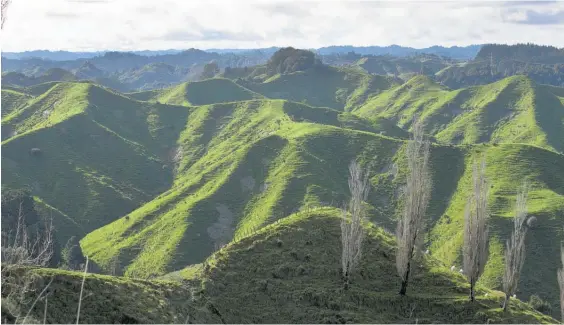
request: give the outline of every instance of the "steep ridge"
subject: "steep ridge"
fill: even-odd
[[[343,129],[329,124],[339,124],[338,117],[332,121],[319,114],[312,122],[299,121],[299,110],[294,109],[301,104],[278,101],[251,101],[198,107],[190,116],[185,130],[178,141],[176,176],[173,188],[146,205],[130,214],[128,219],[123,218],[88,235],[80,244],[99,265],[106,266],[114,255],[128,255],[130,260],[123,263],[125,274],[136,274],[145,276],[152,273],[161,274],[187,264],[202,261],[217,245],[229,242],[234,234],[258,227],[289,214],[302,205],[301,201],[323,201],[327,204],[332,200],[333,182],[316,173],[312,178],[308,166],[320,160],[308,150],[319,145],[311,142],[319,138],[323,145],[342,139],[342,150],[361,150],[362,143],[373,139],[372,151],[379,146],[398,146],[392,138],[381,138],[369,133]],[[293,119],[284,113],[288,109],[292,110]],[[346,169],[347,159],[338,162]],[[154,259],[155,254],[165,257],[158,260]],[[341,171],[330,170],[335,175]],[[130,251],[140,249],[136,254]]]
[[[150,101],[155,101],[166,104],[190,106],[191,105],[206,105],[218,103],[240,101],[263,98],[264,97],[240,86],[228,79],[220,78],[214,78],[196,82],[188,82],[169,88],[160,91],[156,90],[128,94],[129,97],[141,100]]]
[[[564,108],[558,89],[536,84],[525,76],[510,77],[489,85],[472,87],[453,91],[432,82],[428,77],[417,76],[403,85],[375,97],[354,111],[365,118],[383,117],[396,121],[401,127],[409,127],[414,115],[419,114],[425,120],[427,133],[435,136],[437,140],[446,143],[474,143],[491,142],[495,143],[510,142],[532,144],[560,152],[564,151]]]
[[[189,112],[189,108],[137,102],[93,85],[84,83],[55,85],[44,94],[36,98],[27,106],[11,114],[3,120],[3,132],[7,125],[23,132],[2,141],[3,186],[11,188],[30,188],[32,195],[71,219],[67,221],[80,225],[81,233],[61,232],[62,246],[70,236],[81,237],[87,233],[112,221],[153,198],[159,193],[169,188],[172,182],[173,169],[168,167],[170,150],[167,146],[176,139]]]
[[[459,163],[463,166],[453,192],[442,213],[434,215],[435,223],[431,226],[428,240],[431,252],[448,265],[461,265],[461,248],[463,237],[464,212],[472,174],[472,164],[482,158],[486,159],[488,180],[491,185],[489,198],[490,210],[492,215],[491,230],[490,257],[481,283],[492,288],[500,288],[503,271],[503,251],[505,242],[511,235],[511,219],[514,215],[515,197],[523,181],[527,181],[531,187],[528,204],[528,214],[537,218],[539,224],[528,231],[526,245],[526,259],[517,293],[519,297],[536,294],[552,302],[558,301],[557,281],[554,275],[559,265],[559,244],[564,238],[562,226],[564,211],[564,156],[535,146],[512,144],[499,144],[501,145],[475,146],[463,148],[464,161]],[[543,266],[541,271],[539,265]]]
[[[43,94],[35,98],[26,106],[13,112],[2,119],[2,138],[3,140],[16,135],[32,131],[39,128],[44,128],[57,123],[70,117],[82,113],[86,107],[86,95],[89,84],[57,83]]]
[[[10,89],[2,88],[1,93],[1,104],[2,102],[1,112],[2,118],[22,106],[23,106],[33,97],[18,89]]]

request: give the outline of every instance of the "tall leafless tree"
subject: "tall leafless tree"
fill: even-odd
[[[7,10],[11,2],[11,0],[1,0],[1,24],[0,28],[3,29],[5,22],[7,18]]]
[[[513,221],[514,223],[514,229],[510,239],[507,240],[505,254],[505,268],[503,278],[503,288],[505,295],[505,299],[503,305],[503,310],[506,311],[510,297],[516,292],[521,272],[525,259],[525,239],[527,231],[526,221],[527,217],[527,208],[528,186],[525,182],[517,196],[516,205],[516,213]]]
[[[564,245],[561,245],[561,256],[562,268],[560,268],[557,272],[558,281],[560,290],[560,299],[561,315],[563,323],[564,321]]]
[[[423,239],[424,219],[425,212],[430,198],[431,186],[431,181],[429,169],[430,146],[430,142],[424,139],[423,132],[423,125],[421,121],[416,119],[413,128],[413,138],[407,143],[406,153],[408,165],[407,183],[404,191],[405,203],[404,210],[398,222],[396,232],[397,245],[396,264],[397,270],[402,282],[399,294],[404,295],[406,294],[412,263]]]
[[[480,167],[475,163],[473,167],[473,183],[472,192],[466,205],[465,216],[463,254],[463,271],[470,283],[470,300],[474,302],[475,296],[475,286],[483,272],[488,258],[489,249],[488,251],[489,236],[488,223],[489,218],[488,199],[489,186],[485,175],[486,165],[485,160],[482,160]]]
[[[348,183],[351,194],[351,198],[348,207],[348,212],[346,205],[343,209],[343,217],[341,221],[342,257],[342,270],[345,283],[345,289],[347,289],[350,281],[350,276],[358,264],[361,256],[364,231],[362,223],[365,218],[365,210],[362,203],[366,201],[370,187],[368,175],[368,171],[364,172],[358,162],[354,160],[349,164],[349,176]]]

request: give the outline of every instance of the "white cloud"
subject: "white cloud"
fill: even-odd
[[[288,45],[305,48],[333,45],[387,45],[396,44],[415,47],[464,45],[495,42],[500,43],[529,42],[564,46],[564,24],[564,2],[499,2],[485,1],[464,3],[449,1],[404,1],[386,2],[364,1],[279,1],[259,0],[251,1],[155,0],[18,0],[12,2],[2,34],[2,51],[18,51],[40,49],[85,51],[94,50],[127,50],[184,48],[250,48]]]

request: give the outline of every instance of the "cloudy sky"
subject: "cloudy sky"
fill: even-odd
[[[304,48],[315,48],[331,45],[353,45],[358,46],[395,44],[419,48],[435,45],[452,46],[495,42],[511,44],[521,42],[530,42],[564,47],[564,2],[552,1],[507,1],[503,2],[483,1],[466,2],[458,1],[390,1],[272,1],[226,0],[222,1],[178,0],[12,0],[2,35],[2,51],[19,51],[41,49],[82,51],[105,50],[142,50],[202,48],[256,48],[274,46],[292,46]]]

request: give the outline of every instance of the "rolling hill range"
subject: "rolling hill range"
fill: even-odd
[[[541,46],[530,44],[503,45],[498,44],[483,45],[474,59],[463,63],[452,64],[437,72],[434,77],[437,81],[451,88],[459,88],[477,85],[481,85],[497,81],[510,76],[525,75],[538,83],[562,87],[564,83],[564,49],[560,49],[550,46]]]
[[[409,53],[394,45],[386,49],[354,48],[350,47],[351,51],[344,51],[349,47],[330,47],[314,52],[290,48],[234,51],[207,52],[193,49],[150,56],[127,52],[105,52],[93,57],[62,61],[28,57],[17,60],[2,57],[3,72],[2,81],[4,85],[27,87],[50,81],[88,80],[120,92],[135,92],[151,90],[160,90],[186,82],[221,76],[236,81],[245,87],[269,97],[301,101],[305,99],[314,106],[342,107],[345,101],[347,83],[340,80],[344,76],[359,80],[365,78],[350,70],[354,68],[376,76],[392,76],[388,82],[396,83],[408,79],[419,74],[427,75],[440,84],[456,89],[492,83],[511,76],[524,75],[538,83],[560,87],[564,86],[564,51],[558,48],[528,44],[505,45],[489,44],[488,45],[449,49],[434,47],[419,52],[411,48]],[[298,69],[291,71],[274,71],[271,63],[277,61],[276,54],[286,51],[300,53],[286,63],[279,61],[274,65],[295,65],[290,70],[303,64],[310,65],[309,59],[318,61],[317,69]],[[202,76],[203,67],[211,63],[216,64],[219,71],[213,75]],[[301,77],[288,75],[302,70]],[[316,80],[312,75],[322,76],[322,80]],[[336,89],[328,94],[328,87]],[[280,86],[280,82],[289,84]]]
[[[219,78],[214,78],[196,82],[186,82],[176,86],[166,89],[132,93],[126,94],[133,99],[177,105],[195,105],[195,106],[226,102],[243,101],[264,97],[259,94],[255,93],[227,79]]]
[[[184,83],[165,89],[122,94],[90,82],[51,82],[20,89],[2,88],[2,187],[28,189],[38,205],[53,211],[58,250],[73,236],[80,238],[80,249],[105,274],[114,272],[126,278],[95,276],[98,289],[108,293],[111,282],[120,287],[130,280],[134,291],[151,287],[149,301],[170,294],[161,307],[166,316],[159,320],[183,319],[187,311],[177,303],[188,295],[187,287],[203,291],[190,305],[190,315],[205,322],[411,322],[415,316],[420,322],[552,322],[517,300],[508,315],[498,309],[499,293],[488,290],[500,288],[503,269],[503,244],[510,234],[515,195],[523,179],[531,184],[529,212],[538,218],[538,225],[528,233],[526,260],[517,296],[525,300],[534,293],[549,302],[556,317],[558,294],[555,276],[559,261],[559,242],[564,240],[564,89],[539,84],[524,76],[509,77],[488,85],[451,90],[421,75],[404,82],[396,78],[371,75],[357,68],[319,66],[294,72],[258,75],[247,80],[216,78]],[[431,151],[433,190],[427,217],[426,258],[409,301],[400,301],[393,290],[398,279],[393,269],[393,240],[387,232],[394,227],[402,205],[399,189],[406,179],[405,147],[414,115],[419,114],[434,141]],[[492,294],[472,306],[465,302],[465,288],[460,276],[447,270],[451,265],[460,266],[464,211],[474,161],[483,157],[487,160],[492,215],[490,257],[480,284],[481,290]],[[370,168],[371,193],[368,199],[371,234],[359,286],[346,293],[337,291],[339,261],[337,209],[349,198],[347,167],[353,158]],[[155,321],[154,315],[138,312],[139,304],[125,295],[116,298],[127,316],[142,321]],[[64,288],[78,276],[73,272],[56,275]],[[86,313],[98,321],[99,306]],[[244,299],[252,302],[238,310],[234,306]],[[61,295],[57,303],[67,306],[68,295]],[[114,320],[124,316],[118,313],[103,320]],[[184,280],[185,286],[164,283]],[[411,303],[420,307],[410,316]]]
[[[419,56],[403,57],[377,56],[368,56],[359,59],[355,64],[371,74],[397,76],[403,79],[409,79],[415,75],[419,74],[432,75],[454,64],[453,60],[447,58],[431,55],[417,55]]]
[[[182,68],[160,63],[153,63],[144,66],[111,73],[100,69],[90,62],[87,61],[78,68],[70,71],[59,68],[53,68],[38,74],[37,76],[29,76],[19,72],[5,72],[2,76],[2,88],[17,88],[25,92],[25,88],[37,86],[49,82],[74,81],[90,81],[95,83],[121,92],[138,91],[153,89],[160,89],[181,83],[186,80],[197,79],[197,73],[200,68]]]
[[[384,117],[393,120],[403,127],[409,127],[415,115],[420,115],[425,122],[427,132],[435,137],[439,142],[460,144],[509,142],[516,143],[526,143],[539,146],[560,152],[564,151],[564,100],[561,89],[537,84],[527,77],[521,76],[510,77],[489,85],[453,90],[443,87],[424,76],[418,76],[401,85],[373,97],[354,112],[366,118]]]
[[[2,74],[2,83],[13,86],[22,87],[27,87],[37,85],[43,83],[55,81],[74,81],[78,79],[70,72],[63,69],[58,68],[54,68],[46,71],[41,75],[37,77],[31,77],[19,72],[7,72]]]
[[[169,187],[172,181],[173,169],[168,167],[170,150],[165,143],[173,144],[182,128],[177,117],[188,116],[188,108],[153,104],[137,102],[89,83],[55,83],[46,92],[28,101],[27,105],[14,110],[2,119],[3,140],[2,145],[3,186],[14,188],[26,187],[32,189],[32,194],[60,212],[55,220],[59,246],[64,245],[71,236],[81,236],[111,221],[152,198]],[[65,230],[72,226],[72,231]],[[161,125],[166,122],[166,128]]]
[[[263,75],[264,80],[257,81],[240,79],[238,83],[243,86],[268,98],[277,98],[306,103],[313,106],[328,107],[346,111],[361,103],[371,96],[400,83],[402,81],[396,78],[374,75],[370,75],[358,69],[350,68],[338,68],[322,65],[302,71],[298,71],[287,74],[276,74],[272,76]]]

